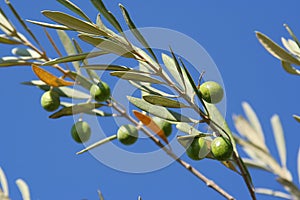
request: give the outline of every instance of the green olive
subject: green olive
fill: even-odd
[[[206,140],[201,137],[199,138],[195,138],[187,149],[186,152],[189,157],[194,160],[200,160],[204,158],[206,154],[210,151],[209,150],[207,146]]]
[[[216,82],[212,81],[208,81],[200,85],[200,92],[203,100],[207,101],[206,102],[215,104],[220,102],[222,99],[224,95],[224,91],[221,85]]]
[[[138,137],[138,131],[136,127],[130,124],[126,125],[122,125],[118,130],[117,134],[117,138],[121,143],[125,145],[129,145],[133,144],[137,141]]]
[[[54,91],[50,91],[52,90],[46,92],[42,95],[41,100],[41,104],[43,108],[47,111],[51,112],[57,110],[59,108],[60,104],[60,98],[58,93]]]
[[[172,131],[172,124],[163,119],[162,119],[158,117],[153,117],[153,120],[160,128],[161,129],[165,132],[164,133],[167,137],[171,135]]]
[[[110,95],[110,90],[109,86],[104,82],[102,81],[100,82],[96,85],[97,84],[93,84],[90,89],[90,93],[91,95],[96,101],[100,102],[107,101],[105,100],[109,99]]]
[[[229,140],[222,138],[224,137],[217,137],[212,141],[211,146],[211,151],[213,155],[217,160],[224,161],[228,160],[231,156],[233,151],[233,148]]]
[[[85,142],[89,140],[91,135],[91,129],[88,123],[84,121],[78,121],[72,126],[71,133],[72,137],[76,142],[81,143]]]

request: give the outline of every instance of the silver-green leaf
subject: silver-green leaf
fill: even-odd
[[[187,108],[188,106],[178,101],[164,97],[165,96],[151,95],[144,95],[143,98],[146,101],[151,104],[165,107],[174,108]]]

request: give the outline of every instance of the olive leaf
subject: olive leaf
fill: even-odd
[[[129,14],[125,7],[121,4],[119,4],[119,6],[122,12],[124,18],[130,30],[137,39],[146,49],[155,60],[158,64],[158,60],[156,56],[146,40],[140,32],[136,27]]]
[[[78,155],[84,153],[93,149],[97,147],[107,143],[113,140],[117,139],[117,135],[116,134],[111,136],[110,136],[106,138],[102,139],[97,142],[94,143],[90,145],[84,149],[76,153]]]
[[[57,11],[42,11],[42,14],[49,18],[50,19],[67,27],[71,29],[73,29],[77,31],[95,35],[100,35],[104,36],[107,35],[106,33],[101,30],[95,25],[89,22],[84,21],[69,15],[68,14]]]
[[[23,19],[20,16],[16,10],[10,2],[11,1],[7,0],[5,2],[8,6],[16,18],[25,30],[39,46],[40,44],[38,40],[31,30],[29,28],[25,23]]]
[[[116,114],[108,113],[98,109],[92,109],[92,110],[84,112],[86,114],[91,115],[95,115],[101,117],[113,117],[117,116]],[[66,102],[61,102],[61,106],[66,107],[71,107],[75,105],[77,105],[72,103]]]
[[[300,147],[298,150],[297,162],[297,166],[298,180],[300,184]]]
[[[99,11],[109,22],[118,32],[123,33],[123,32],[122,28],[117,20],[113,14],[109,11],[107,9],[104,4],[102,0],[91,0],[91,1],[93,4]]]
[[[30,66],[36,62],[30,62],[22,59],[19,57],[8,56],[0,58],[0,67],[4,67],[19,66]]]
[[[287,188],[287,191],[289,191],[293,197],[293,199],[299,199],[300,195],[300,191],[298,187],[292,182],[288,180],[287,180],[284,178],[279,177],[278,179],[277,177],[277,181],[281,184],[286,188]]]
[[[68,72],[68,74],[67,72],[68,76],[72,78],[77,84],[81,85],[81,86],[89,91],[90,89],[93,84],[93,83],[89,81],[86,77],[79,74],[75,72]]]
[[[189,123],[180,122],[176,124],[176,128],[181,131],[188,134],[192,135],[196,134],[200,135],[203,134],[205,134],[201,132],[194,127],[188,124]]]
[[[259,32],[256,32],[256,35],[259,41],[268,52],[278,59],[286,62],[291,63],[298,65],[300,65],[300,60],[297,59],[287,52],[282,48],[271,40],[270,38],[263,34]]]
[[[44,66],[49,66],[62,63],[78,61],[81,61],[85,59],[96,57],[103,55],[108,54],[107,52],[103,51],[94,51],[96,52],[80,53],[75,55],[71,55],[63,57],[53,59],[42,64]]]
[[[245,137],[250,141],[255,144],[262,149],[267,152],[268,152],[268,149],[265,144],[263,140],[259,137],[257,132],[254,128],[246,119],[241,116],[235,116],[234,114],[233,118],[234,124],[236,129],[239,133]]]
[[[144,95],[143,98],[146,101],[151,104],[165,107],[174,108],[187,108],[188,106],[178,101],[167,98],[163,96],[153,95]]]
[[[68,0],[56,0],[60,3],[66,7],[70,10],[82,17],[84,19],[90,22],[91,22],[91,21],[87,15],[76,5],[70,1]]]
[[[149,85],[148,83],[142,82],[133,81],[129,81],[130,84],[142,91],[148,94],[158,95],[171,98],[174,98],[178,97],[178,96],[167,93],[166,93],[155,88]]]
[[[167,137],[164,132],[152,119],[152,118],[142,113],[135,110],[132,110],[133,114],[147,127],[157,135],[167,144],[169,144]]]
[[[255,130],[255,132],[260,141],[260,143],[263,149],[265,149],[267,152],[268,150],[265,144],[265,140],[263,131],[259,120],[255,112],[252,108],[247,102],[243,102],[242,105],[244,111],[251,125]]]
[[[102,38],[98,38],[90,36],[90,35],[81,34],[77,36],[85,42],[86,42],[94,46],[110,53],[112,53],[129,58],[135,58],[135,56],[123,46],[111,40]]]
[[[17,48],[13,48],[11,52],[12,52],[12,54],[23,57],[27,57],[31,59],[36,59],[41,57],[42,56],[35,51],[31,49],[27,48],[23,48],[15,47]]]
[[[125,80],[137,81],[150,83],[157,84],[164,84],[164,83],[157,79],[151,77],[147,74],[139,72],[133,71],[135,72],[129,71],[114,71],[116,72],[111,72],[110,75],[118,77]]]
[[[267,163],[260,162],[259,160],[255,160],[246,158],[243,158],[243,160],[246,166],[249,167],[263,170],[269,172],[270,172],[270,170],[266,164]]]
[[[125,66],[115,65],[109,65],[101,64],[98,64],[94,65],[85,65],[81,66],[82,68],[96,70],[112,71],[128,71],[133,69],[131,68],[129,68]]]
[[[32,199],[30,197],[30,193],[29,188],[25,181],[21,180],[23,179],[18,179],[17,178],[16,183],[21,193],[22,197],[23,200],[28,200]]]
[[[284,70],[289,73],[292,74],[296,75],[300,75],[300,70],[297,69],[293,67],[290,63],[283,61],[281,61],[281,64]]]
[[[64,87],[58,87],[51,89],[54,91],[58,93],[60,95],[58,96],[64,97],[76,99],[89,99],[90,97],[90,95],[75,89],[74,88],[66,87],[62,86]],[[35,86],[45,91],[51,90],[50,89],[51,87],[42,81],[40,80],[30,80],[32,81],[23,82],[22,84],[30,86]]]
[[[6,177],[4,172],[0,166],[0,183],[2,191],[7,198],[9,195],[9,191]]]
[[[104,198],[101,191],[100,190],[96,191],[98,192],[98,195],[100,200],[104,200]]]
[[[7,35],[10,35],[15,29],[15,28],[11,22],[9,20],[5,14],[0,7],[0,20],[1,22],[0,27],[3,32]]]
[[[183,76],[182,70],[174,53],[172,49],[170,47],[170,52],[171,52],[174,63],[177,71],[181,80],[181,82],[185,92],[187,91],[187,88],[186,83],[184,79],[184,74]],[[184,66],[183,62],[181,60],[181,64]],[[173,76],[176,76],[174,72],[174,75],[172,73],[172,77]],[[187,76],[190,75],[186,73],[186,70],[185,72]],[[172,69],[170,72],[173,71]],[[171,66],[168,67],[171,68]],[[179,84],[181,83],[179,82],[178,82]],[[170,64],[172,64],[171,62]]]
[[[284,26],[289,33],[293,39],[297,44],[300,49],[300,42],[299,41],[291,29],[287,24],[284,24]]]
[[[53,87],[68,86],[74,85],[74,82],[65,81],[64,79],[60,78],[59,78],[55,76],[49,72],[41,68],[36,65],[32,65],[32,69],[35,74],[37,75],[37,77],[48,85]]]
[[[300,55],[300,49],[296,42],[290,39],[286,40],[286,39],[282,37],[281,40],[284,47],[291,53],[299,57]]]
[[[147,102],[142,99],[137,98],[129,96],[127,96],[128,100],[135,106],[140,109],[156,116],[173,122],[183,122],[194,123],[198,122],[196,120],[185,116],[173,111],[163,107],[159,106],[153,105]]]
[[[286,199],[292,199],[291,195],[278,191],[275,191],[271,189],[263,188],[256,188],[255,191],[255,193],[259,194],[270,195],[272,196],[281,198]]]
[[[277,148],[281,162],[282,167],[285,169],[286,169],[286,147],[284,135],[283,129],[278,115],[273,115],[271,119],[271,123],[275,139],[277,146]]]
[[[300,116],[296,115],[293,115],[293,117],[296,121],[300,123]]]
[[[162,54],[162,59],[165,66],[168,70],[172,76],[183,90],[184,88],[184,79],[182,78],[181,77],[178,71],[175,63],[173,59],[167,55],[163,53]]]
[[[49,118],[54,119],[60,118],[60,117],[73,115],[81,113],[84,113],[92,110],[96,108],[98,108],[104,106],[104,104],[96,103],[79,103],[81,104],[72,105],[74,106],[65,107],[60,110],[49,116]]]
[[[77,53],[77,52],[74,46],[72,41],[66,33],[65,31],[61,30],[56,30],[56,31],[63,46],[68,55],[76,55]],[[79,65],[80,67],[80,63],[77,61],[73,61],[72,63],[76,71],[79,72],[80,70]]]
[[[1,34],[0,37],[0,43],[4,44],[15,45],[22,44],[22,43],[16,40],[10,38],[3,34]]]
[[[58,30],[73,30],[63,25],[55,24],[54,24],[43,22],[32,20],[26,20],[27,22],[37,25],[47,28],[50,28]]]

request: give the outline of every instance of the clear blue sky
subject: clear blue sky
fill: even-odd
[[[267,143],[273,153],[277,156],[270,124],[270,117],[276,113],[280,115],[282,121],[288,148],[288,165],[297,183],[296,164],[297,153],[299,146],[299,136],[300,124],[294,121],[291,115],[296,113],[300,114],[298,85],[300,81],[299,77],[286,74],[280,66],[280,62],[267,53],[258,42],[254,33],[255,29],[265,33],[279,43],[281,36],[289,37],[282,24],[287,22],[300,37],[299,12],[300,2],[295,0],[283,1],[203,1],[174,1],[168,0],[136,1],[114,0],[105,2],[107,6],[118,18],[122,19],[118,7],[119,2],[126,6],[138,27],[154,26],[173,29],[186,34],[196,40],[206,49],[218,66],[223,78],[226,89],[227,101],[227,117],[230,127],[233,128],[231,114],[242,114],[241,101],[248,101],[256,110],[266,134]],[[55,121],[48,118],[48,114],[40,107],[39,103],[42,92],[34,88],[23,86],[20,82],[36,78],[29,68],[23,67],[6,69],[0,69],[0,81],[1,101],[0,105],[1,115],[0,165],[6,172],[10,185],[12,199],[21,199],[14,182],[19,176],[26,180],[31,189],[32,199],[48,200],[53,199],[97,199],[97,188],[102,191],[106,200],[113,199],[137,199],[138,195],[142,196],[144,200],[157,199],[222,199],[216,192],[208,188],[191,174],[175,163],[161,170],[145,174],[130,174],[116,171],[101,164],[89,154],[78,156],[74,154],[83,147],[71,141],[69,130],[73,122],[73,118],[66,118]],[[241,178],[225,169],[216,162],[206,161],[192,162],[199,170],[222,186],[238,199],[249,199],[249,195]],[[27,19],[46,20],[39,12],[43,10],[66,10],[56,1],[44,1],[32,0],[24,2],[12,0],[12,2],[23,17]],[[260,171],[252,170],[254,184],[259,187],[265,187],[281,189],[280,185],[276,184],[272,175]],[[94,20],[97,13],[93,6],[86,2],[75,0]],[[43,43],[48,44],[41,29],[35,26],[31,26]],[[10,55],[10,49],[6,46],[0,44],[0,55]],[[259,199],[270,199],[270,197],[259,196]],[[4,6],[3,0],[0,5]]]

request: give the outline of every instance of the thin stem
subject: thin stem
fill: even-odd
[[[201,180],[209,187],[213,189],[223,196],[227,199],[230,200],[234,200],[234,198],[219,186],[211,180],[206,177],[196,169],[193,167],[188,163],[182,160],[163,144],[160,141],[160,140],[153,135],[146,129],[142,126],[141,126],[140,130],[144,132],[154,143],[162,149],[171,157],[175,160],[181,165]],[[113,102],[112,106],[115,110],[121,114],[132,123],[136,125],[136,126],[140,126],[139,122],[138,122],[133,118],[129,115],[128,116],[127,112],[119,107],[114,103]]]

